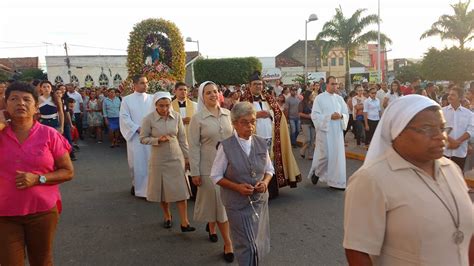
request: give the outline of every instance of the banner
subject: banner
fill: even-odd
[[[355,74],[351,74],[350,76],[351,80],[351,84],[361,84],[364,79],[369,80],[370,76],[370,73],[359,73]]]
[[[263,69],[262,74],[262,79],[265,80],[276,80],[281,79],[282,75],[281,70],[278,68],[271,68],[267,69]]]
[[[323,79],[326,80],[326,72],[308,72],[308,79],[307,77],[308,82],[318,81],[318,83],[321,78],[325,78]]]
[[[380,81],[379,77],[378,72],[374,71],[376,72],[370,72],[370,75],[369,79],[368,79],[370,83],[379,83]]]

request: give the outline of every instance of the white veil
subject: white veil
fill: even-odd
[[[385,153],[387,149],[391,147],[393,141],[403,130],[416,114],[425,109],[432,106],[439,106],[438,103],[425,96],[413,94],[405,96],[399,98],[390,104],[385,110],[373,136],[370,146],[365,159],[363,167],[367,165],[381,156]]]
[[[205,86],[209,84],[213,84],[216,85],[214,82],[210,81],[205,81],[201,83],[198,89],[198,97],[197,108],[197,112],[198,112],[202,111],[205,107],[203,97],[203,91]]]

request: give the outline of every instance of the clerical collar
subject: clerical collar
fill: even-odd
[[[178,104],[180,108],[185,108],[186,106],[186,100],[185,100],[182,102],[178,100]]]
[[[264,101],[264,100],[261,95],[253,95],[253,101]]]

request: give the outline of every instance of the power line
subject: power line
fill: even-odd
[[[30,43],[20,42],[4,41],[0,41],[2,43],[18,44],[29,45],[38,45],[41,43]]]
[[[4,43],[19,44],[31,44],[31,46],[18,46],[4,47],[0,47],[0,49],[15,49],[20,48],[18,49],[25,48],[34,48],[48,46],[56,46],[63,47],[64,44],[57,44],[45,42],[39,43],[24,43],[18,42],[0,41],[0,42]],[[68,46],[97,49],[109,50],[124,51],[128,51],[124,49],[122,49],[105,47],[101,47],[85,45],[77,44],[68,44]]]
[[[35,46],[24,46],[8,47],[0,47],[0,49],[11,49],[26,48],[34,48],[43,47],[46,45],[39,45]]]
[[[83,45],[73,44],[69,44],[69,46],[81,47],[86,48],[103,49],[110,50],[125,51],[127,50],[115,48],[100,47],[92,46]]]

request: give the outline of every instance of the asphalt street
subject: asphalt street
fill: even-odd
[[[204,223],[192,222],[194,202],[190,201],[188,207],[191,224],[197,228],[195,232],[181,233],[176,205],[172,204],[172,211],[175,222],[173,228],[165,230],[162,226],[163,217],[158,203],[152,203],[130,196],[130,184],[125,145],[118,148],[110,149],[107,143],[97,144],[89,140],[80,143],[81,150],[77,155],[78,159],[75,163],[75,177],[71,182],[61,185],[63,200],[63,211],[56,234],[54,256],[56,265],[225,265],[222,255],[223,251],[223,242],[221,237],[217,243],[211,243],[208,239]],[[301,171],[304,178],[297,188],[284,188],[280,190],[280,197],[270,202],[271,252],[264,260],[263,265],[345,265],[344,251],[342,247],[344,192],[331,189],[321,182],[315,186],[306,178],[311,162],[296,156]],[[362,165],[360,161],[347,160],[347,172],[349,176]]]

